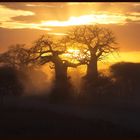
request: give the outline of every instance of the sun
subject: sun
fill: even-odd
[[[68,61],[72,63],[78,63],[78,62],[80,55],[80,50],[72,48],[70,48],[66,50],[64,54],[61,55],[61,58]]]
[[[68,48],[65,53],[61,55],[61,58],[65,60],[67,60],[72,63],[79,63],[79,61],[81,61],[85,59],[88,59],[89,55],[90,55],[88,51],[88,53],[85,53],[86,49],[85,51],[81,51],[80,49],[74,48]]]
[[[69,49],[68,48],[67,52],[71,57],[76,58],[80,56],[80,50],[76,49],[71,49],[73,48]]]

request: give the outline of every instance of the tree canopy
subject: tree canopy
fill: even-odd
[[[80,25],[82,26],[77,26],[68,32],[68,36],[66,37],[68,41],[73,41],[74,44],[75,42],[80,44],[79,47],[80,50],[83,50],[84,54],[82,59],[87,65],[87,72],[86,77],[92,79],[97,78],[98,76],[97,62],[100,60],[102,60],[109,54],[119,49],[116,46],[116,39],[114,34],[110,29],[106,28],[96,25]]]

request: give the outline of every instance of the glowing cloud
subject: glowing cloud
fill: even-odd
[[[101,12],[101,11],[94,9],[96,11],[93,11],[93,9],[87,10],[88,13],[82,13],[81,9],[77,10],[79,11],[74,11],[74,10],[69,8],[72,7],[69,5],[79,5],[79,3],[67,3],[67,6],[69,6],[68,11],[70,12],[66,13],[65,14],[62,7],[66,7],[61,3],[61,4],[50,3],[52,4],[34,3],[29,3],[27,4],[26,5],[27,9],[25,10],[10,9],[10,8],[0,5],[0,27],[14,29],[21,29],[26,28],[33,29],[48,30],[48,31],[53,29],[53,27],[63,27],[77,25],[96,24],[122,24],[120,25],[130,22],[136,22],[138,23],[140,19],[140,13],[136,12],[130,12],[124,13],[104,11]],[[56,13],[56,20],[49,20],[45,20],[47,17],[48,15],[48,19],[49,19],[49,11],[51,7],[55,8],[58,10],[60,10],[58,15]],[[40,11],[42,7],[45,7],[48,11],[45,15],[43,14]],[[63,15],[67,15],[68,20],[58,20],[60,16],[63,16]],[[60,35],[64,35],[64,33],[57,33],[56,30],[53,34],[52,32],[49,34]],[[29,23],[27,22],[26,24],[26,20],[24,22],[24,15],[26,19],[31,19],[31,22]],[[23,18],[21,21],[13,19],[14,17],[18,17]],[[86,6],[90,6],[92,4],[88,3],[82,3]],[[32,10],[35,8],[33,7],[37,7],[38,10],[36,11]],[[38,15],[39,12],[41,13],[39,16],[41,19],[39,18],[38,20]],[[32,17],[34,19],[36,16],[36,20],[32,21]],[[77,16],[76,16],[78,12],[81,13]],[[61,7],[61,9],[57,9],[59,7]],[[96,6],[95,4],[94,2],[94,6]],[[136,4],[134,5],[138,5],[140,4]],[[47,9],[49,6],[49,10]],[[59,14],[60,14],[62,15],[59,16]],[[32,11],[29,10],[31,9]],[[42,17],[41,14],[43,15]],[[62,32],[64,31],[59,31]]]
[[[127,16],[123,15],[119,14],[121,15],[105,14],[92,14],[90,15],[85,15],[77,17],[72,16],[66,21],[59,21],[55,20],[51,21],[42,21],[41,25],[46,26],[68,26],[77,25],[92,24],[97,24],[95,23],[102,24],[124,24],[126,23],[126,19],[130,18],[132,20],[136,20],[140,19],[140,18],[133,16]]]
[[[68,34],[62,33],[47,33],[49,34],[62,36],[66,35]]]

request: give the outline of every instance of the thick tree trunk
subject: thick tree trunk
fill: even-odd
[[[55,60],[55,80],[66,80],[67,78],[67,66],[64,65],[62,61],[58,56]]]
[[[67,78],[67,67],[66,67],[62,64],[55,64],[55,79],[58,80],[66,80]]]
[[[97,58],[96,57],[92,57],[91,60],[87,66],[87,71],[86,78],[89,80],[94,80],[92,81],[97,80],[98,76],[98,71],[97,62]]]
[[[71,98],[69,97],[71,97],[71,93],[74,93],[70,90],[72,90],[71,85],[68,79],[67,74],[67,70],[68,66],[64,64],[61,60],[57,59],[56,60],[54,64],[55,64],[55,77],[54,86],[52,92],[52,94],[50,96],[51,101],[56,101],[54,102],[61,101]]]

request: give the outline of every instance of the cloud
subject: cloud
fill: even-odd
[[[3,5],[8,8],[13,10],[17,10],[19,9],[27,11],[27,10],[33,12],[34,14],[35,15],[26,16],[20,15],[12,17],[12,20],[14,20],[18,22],[27,23],[38,23],[42,21],[43,20],[67,20],[69,16],[69,14],[67,14],[69,11],[69,9],[63,5],[67,5],[64,3],[49,3],[51,2],[40,3],[36,2],[38,3],[22,3],[22,5],[19,3],[10,4],[12,3],[4,3],[0,4]]]
[[[43,21],[65,21],[69,20],[70,17],[80,17],[86,15],[96,14],[100,13],[101,15],[106,14],[112,14],[116,16],[116,18],[118,18],[118,14],[124,15],[134,13],[139,13],[140,11],[140,7],[139,3],[113,3],[109,2],[105,3],[95,2],[85,2],[81,3],[77,2],[65,2],[67,3],[61,2],[48,2],[42,3],[44,2],[40,2],[34,3],[36,2],[32,2],[30,3],[13,3],[15,4],[9,3],[1,3],[5,6],[11,9],[16,10],[20,9],[23,10],[30,11],[34,13],[34,15],[20,15],[12,17],[12,20],[15,20],[16,22],[27,23],[39,23]]]
[[[0,27],[9,28],[15,29],[22,28],[33,28],[40,29],[39,25],[36,23],[23,23],[16,21],[15,22],[12,18],[16,17],[17,16],[30,16],[36,14],[30,11],[20,10],[16,10],[10,9],[1,5],[0,6],[0,18],[1,16],[0,21]],[[47,28],[43,28],[46,30],[52,30],[48,28]]]
[[[128,23],[135,23],[139,24],[140,23],[140,19],[138,20],[134,20],[127,18],[126,21]]]
[[[59,36],[63,36],[68,34],[65,33],[59,33],[61,32],[58,33],[54,32],[50,33],[52,32],[48,33],[49,34]]]
[[[44,21],[40,24],[42,25],[47,27],[47,26],[51,27],[56,26],[67,26],[80,25],[84,24],[82,25],[89,24],[124,24],[129,21],[128,19],[135,21],[139,21],[140,19],[140,17],[136,17],[133,15],[132,17],[131,15],[127,16],[123,15],[119,14],[121,15],[105,14],[91,14],[89,15],[85,15],[77,17],[71,16],[68,20],[64,21],[60,21],[56,20],[52,21]]]
[[[138,48],[138,44],[139,40],[135,37],[140,35],[132,31],[138,32],[139,28],[140,18],[140,3],[113,3],[109,2],[105,3],[95,2],[74,3],[68,2],[59,2],[61,3],[56,2],[50,3],[52,2],[32,2],[12,3],[8,3],[0,3],[0,27],[8,29],[12,32],[18,32],[17,37],[20,30],[30,30],[30,36],[32,36],[31,32],[35,30],[38,32],[47,33],[55,35],[63,35],[67,31],[69,27],[73,25],[88,24],[96,24],[94,23],[104,24],[110,27],[115,26],[113,28],[119,37],[118,37],[124,46],[121,48],[132,48]],[[8,42],[5,37],[5,41],[3,44]],[[27,36],[24,33],[23,37]],[[116,25],[118,27],[116,31],[116,29]],[[12,38],[12,35],[9,36]],[[0,29],[0,33],[2,33],[1,31]],[[127,38],[129,38],[130,42]],[[1,36],[3,39],[2,35]],[[15,41],[16,43],[16,38]]]
[[[13,5],[12,5],[8,3],[0,5],[0,16],[2,17],[0,20],[1,24],[0,27],[15,29],[25,28],[45,30],[52,30],[52,27],[61,27],[77,25],[86,24],[97,24],[95,23],[102,24],[124,24],[128,22],[135,22],[139,23],[140,17],[140,13],[138,12],[128,12],[126,9],[134,7],[138,7],[137,3],[133,4],[121,4],[121,3],[114,5],[114,3],[83,3],[82,5],[78,3],[65,3],[67,4],[61,3],[23,3],[23,5],[16,3]],[[118,8],[119,5],[121,7],[118,9],[123,9],[127,13],[118,13],[116,9]],[[122,5],[124,5],[127,7],[123,8],[122,7]],[[18,10],[21,8],[23,10]],[[114,8],[114,11],[111,9]],[[109,11],[112,10],[112,12]]]
[[[34,29],[45,30],[49,31],[50,34],[59,35],[65,34],[63,31],[65,30],[64,27],[66,27],[74,25],[89,24],[97,24],[95,23],[104,24],[120,24],[122,25],[128,23],[140,23],[140,13],[138,12],[140,4],[136,3],[104,3],[51,3],[48,2],[44,3],[40,2],[38,3],[1,3],[0,8],[0,16],[2,17],[0,20],[0,27],[12,29]],[[56,29],[55,27],[63,28],[59,30],[58,28]]]
[[[22,16],[29,16],[34,15],[34,13],[30,11],[17,10],[13,10],[0,5],[0,18],[1,16],[0,20],[1,22],[5,21],[4,22],[9,20],[13,17],[21,15]]]
[[[59,6],[58,3],[54,4],[55,3],[50,3],[45,5],[42,3],[37,3],[39,4],[33,3],[29,4],[31,3],[25,5],[28,7],[41,7],[54,8],[63,8],[63,5],[60,4]]]

